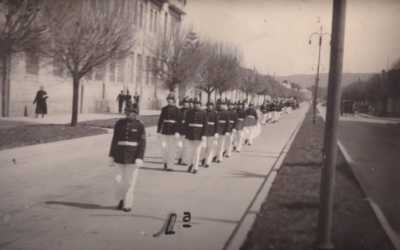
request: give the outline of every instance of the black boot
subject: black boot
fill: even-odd
[[[223,156],[225,156],[226,152],[225,150],[223,153]]]
[[[209,168],[209,164],[207,164],[206,163],[205,168]]]
[[[120,199],[120,201],[117,207],[117,210],[122,210],[124,204],[122,199],[121,201]]]
[[[167,163],[164,164],[164,169],[167,169]]]
[[[181,165],[182,161],[182,158],[180,158],[179,157],[178,162],[178,163],[176,164]]]
[[[214,156],[212,160],[212,162],[216,162],[217,158],[217,156]]]
[[[201,162],[204,167],[205,163],[206,159],[204,158]]]
[[[247,144],[248,140],[247,138],[245,141],[245,144]]]
[[[189,167],[187,172],[191,172],[193,167],[193,165],[192,163]]]

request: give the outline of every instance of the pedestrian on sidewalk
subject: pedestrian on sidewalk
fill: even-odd
[[[229,129],[229,113],[226,109],[226,104],[225,100],[222,98],[217,100],[217,107],[218,117],[220,125],[219,132],[218,146],[215,154],[216,156],[212,160],[218,162],[216,163],[221,163],[222,161],[225,142],[226,137],[230,136]]]
[[[133,198],[136,181],[139,168],[143,165],[143,161],[146,145],[146,135],[144,125],[141,121],[136,119],[137,113],[137,108],[133,105],[125,107],[126,118],[118,120],[114,128],[114,132],[109,155],[110,161],[110,166],[114,166],[114,162],[117,165],[115,179],[116,193],[115,191],[116,199],[120,201],[116,209],[121,210],[126,212],[130,212],[133,204]]]
[[[238,117],[237,134],[234,141],[234,146],[233,150],[237,152],[240,152],[242,147],[245,124],[246,112],[244,109],[245,103],[240,101],[238,101],[238,109],[236,110],[237,112]]]
[[[117,97],[116,101],[117,101],[119,105],[119,110],[118,108],[119,113],[122,113],[122,110],[125,99],[124,91],[122,89],[121,92]]]
[[[217,146],[219,135],[219,127],[220,127],[219,123],[218,114],[214,109],[214,104],[211,98],[207,103],[206,105],[207,121],[208,124],[207,129],[205,135],[207,139],[206,140],[206,146],[205,150],[204,150],[201,158],[203,159],[202,164],[204,166],[207,168],[210,166],[212,158],[214,157],[213,153],[216,151],[215,149]]]
[[[36,111],[35,109],[36,117],[34,118],[38,118],[38,115],[41,114],[43,119],[44,117],[44,115],[47,114],[47,107],[46,100],[48,97],[46,90],[45,92],[43,86],[40,86],[40,90],[38,91],[34,100],[33,103],[34,105],[36,102]]]
[[[176,149],[179,137],[178,130],[181,125],[182,118],[181,114],[179,110],[175,105],[175,100],[174,96],[171,92],[167,97],[168,105],[162,108],[157,127],[157,138],[161,140],[162,155],[162,159],[164,163],[164,169],[168,171],[173,171],[174,162],[176,153]]]
[[[188,111],[185,120],[185,139],[188,140],[187,145],[189,148],[188,162],[190,165],[187,172],[191,172],[193,169],[193,174],[197,174],[200,157],[200,153],[202,144],[206,142],[206,138],[205,136],[207,129],[208,124],[207,119],[207,112],[200,108],[201,106],[200,98],[196,97],[194,100],[194,108]]]
[[[254,108],[254,106],[253,102],[251,102],[249,103],[249,107],[246,111],[246,117],[247,123],[246,121],[246,126],[248,130],[247,139],[246,137],[245,144],[251,146],[253,138],[254,129],[257,124],[258,120],[258,117],[257,112]]]

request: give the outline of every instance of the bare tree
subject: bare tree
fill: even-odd
[[[45,55],[55,62],[65,66],[72,76],[73,86],[72,115],[71,122],[71,126],[76,126],[78,118],[78,106],[80,79],[96,67],[101,66],[112,60],[120,60],[126,57],[135,43],[135,32],[133,24],[133,17],[130,11],[130,1],[111,1],[53,0],[51,7],[47,8],[44,17],[48,26],[52,44],[45,52]]]
[[[2,116],[8,116],[8,108],[9,78],[11,67],[11,57],[15,54],[23,52],[34,52],[46,45],[46,29],[42,22],[37,18],[41,16],[40,10],[43,6],[45,1],[41,0],[0,0],[0,73],[2,77]]]

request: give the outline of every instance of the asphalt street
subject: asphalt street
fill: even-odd
[[[214,164],[208,169],[200,167],[197,175],[186,172],[187,167],[175,166],[175,172],[164,172],[161,161],[160,142],[155,136],[155,128],[147,128],[148,135],[144,166],[139,170],[134,197],[134,205],[130,213],[114,210],[118,202],[114,198],[113,178],[115,169],[108,166],[108,155],[111,139],[111,133],[95,136],[0,151],[0,215],[3,220],[0,229],[0,248],[9,250],[34,249],[167,249],[178,250],[222,249],[230,238],[235,238],[234,230],[248,214],[259,211],[249,211],[249,205],[256,195],[266,176],[270,173],[283,149],[304,117],[309,104],[304,104],[290,115],[283,115],[279,123],[263,125],[262,130],[251,146],[244,146],[241,153],[235,153],[220,164]],[[169,212],[175,212],[177,216],[173,235],[162,235],[157,238],[153,237],[163,226]],[[191,212],[190,228],[182,227],[184,212]],[[233,248],[240,248],[240,243]]]

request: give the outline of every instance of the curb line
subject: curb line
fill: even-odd
[[[263,203],[268,196],[268,194],[276,177],[277,173],[281,166],[283,161],[287,154],[293,141],[299,130],[299,129],[305,118],[303,117],[298,124],[293,132],[291,136],[282,150],[278,158],[266,176],[264,180],[256,194],[252,202],[250,203],[248,208],[243,215],[241,219],[235,228],[222,249],[225,250],[239,250],[242,246],[248,235],[252,227],[261,208]]]

